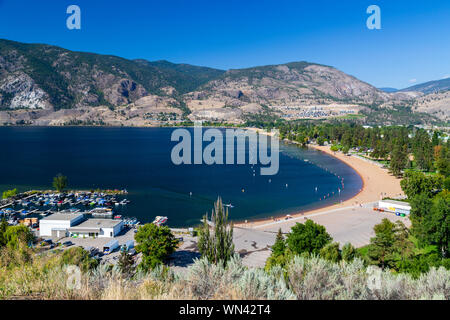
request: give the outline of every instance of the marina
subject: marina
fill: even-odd
[[[123,220],[125,226],[132,227],[140,225],[138,219],[134,217],[127,217],[121,214],[116,214],[119,210],[117,206],[123,207],[127,205],[131,202],[123,197],[127,194],[126,190],[111,192],[95,192],[83,191],[64,193],[60,193],[48,191],[44,192],[30,191],[19,194],[7,201],[3,200],[0,212],[0,218],[5,218],[9,224],[14,225],[22,223],[27,219],[37,219],[34,221],[45,218],[54,214],[68,214],[77,215],[81,214],[86,217],[112,219],[117,220]]]

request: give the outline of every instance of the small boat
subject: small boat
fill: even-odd
[[[93,217],[112,217],[113,215],[113,213],[111,212],[107,212],[101,213],[95,212],[97,213],[91,213]]]
[[[230,204],[226,204],[223,206],[230,208],[234,208],[234,207],[230,202]]]
[[[158,225],[156,226],[161,226],[161,225],[166,223],[168,221],[168,217],[162,216],[157,216],[153,222],[153,224]]]
[[[113,216],[113,212],[112,209],[101,207],[93,209],[87,213],[93,214],[92,215],[92,216],[97,217],[111,217]]]
[[[126,199],[122,200],[120,203],[121,205],[125,205],[129,203],[130,202]]]
[[[122,217],[122,215],[118,215],[114,216],[114,219],[121,219]]]

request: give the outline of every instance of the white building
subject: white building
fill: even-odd
[[[39,226],[40,236],[42,237],[46,236],[55,237],[59,238],[67,236],[67,230],[71,227],[76,225],[80,223],[84,220],[84,214],[59,214],[57,213],[44,218],[39,221]]]
[[[411,210],[411,207],[409,203],[400,201],[390,200],[380,200],[378,206],[379,208],[389,212],[392,212],[398,214],[402,214],[409,215]]]
[[[71,236],[85,237],[112,238],[118,235],[122,231],[124,224],[122,220],[102,219],[88,219],[88,220],[69,228],[68,231]]]

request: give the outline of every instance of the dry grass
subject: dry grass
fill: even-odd
[[[374,269],[370,274],[359,259],[349,263],[334,264],[318,258],[309,258],[295,257],[284,270],[276,267],[267,272],[262,269],[248,269],[242,265],[241,260],[237,257],[230,261],[226,269],[219,266],[210,264],[205,259],[198,260],[184,273],[173,273],[168,267],[160,267],[147,274],[139,273],[130,278],[124,278],[118,269],[103,265],[81,275],[80,288],[71,289],[67,286],[69,275],[61,264],[59,254],[47,254],[30,259],[21,253],[6,265],[5,261],[12,258],[2,251],[0,270],[0,299],[36,299],[105,300],[193,299],[197,300],[210,299],[254,299],[258,300],[269,299],[303,299],[307,300],[322,299],[450,299],[450,272],[442,268],[438,270],[434,269],[416,280],[407,275],[395,275],[388,272]],[[368,285],[371,275],[377,273],[379,288],[374,288]]]

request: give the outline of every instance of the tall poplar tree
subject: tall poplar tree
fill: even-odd
[[[199,240],[198,245],[200,253],[207,258],[209,262],[217,264],[218,263],[226,264],[234,254],[233,233],[233,224],[228,221],[228,210],[225,210],[220,196],[215,204],[215,205],[211,215],[211,221],[209,224],[207,213],[204,217],[203,224],[199,233]]]

